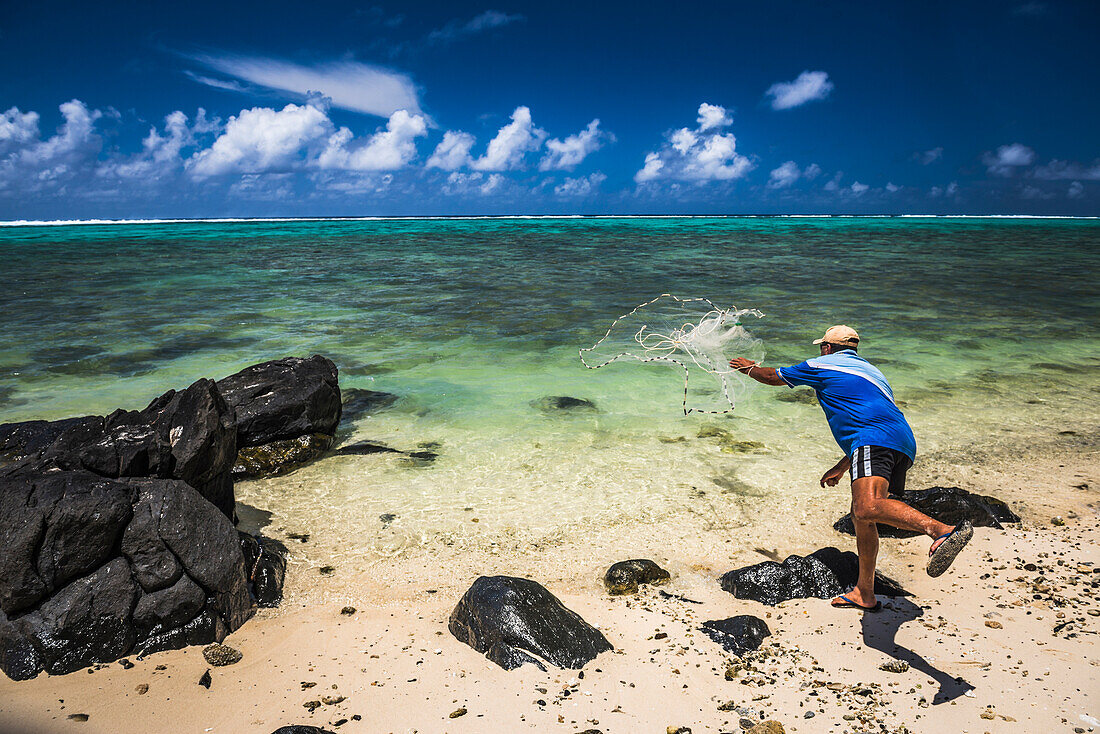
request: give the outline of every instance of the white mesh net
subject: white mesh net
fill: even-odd
[[[666,363],[682,368],[684,379],[683,413],[728,413],[755,384],[751,379],[730,368],[728,362],[737,355],[760,362],[764,355],[762,342],[752,336],[741,322],[747,317],[762,318],[764,314],[755,309],[720,308],[707,298],[678,298],[670,294],[663,294],[636,307],[613,322],[603,337],[591,347],[580,349],[580,358],[586,368],[599,369],[617,361],[632,360],[643,363]],[[690,380],[694,372],[697,380]]]

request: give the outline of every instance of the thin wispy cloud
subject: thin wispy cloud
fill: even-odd
[[[425,39],[425,43],[429,45],[439,45],[449,43],[466,36],[474,35],[484,31],[505,26],[523,20],[523,16],[518,14],[509,14],[494,10],[488,10],[465,22],[455,20],[429,33]]]
[[[921,151],[914,154],[914,158],[922,165],[926,166],[942,159],[944,149],[941,147],[936,147],[925,151]]]
[[[201,54],[186,57],[208,68],[228,76],[231,80],[221,80],[193,73],[188,74],[194,81],[219,88],[246,91],[231,86],[242,81],[260,87],[288,94],[298,100],[307,100],[319,94],[330,100],[334,107],[388,118],[399,109],[414,114],[422,114],[417,87],[408,75],[388,69],[355,61],[337,61],[306,65],[273,58],[230,55]]]
[[[778,82],[774,84],[765,92],[766,96],[772,97],[771,105],[774,110],[785,110],[800,106],[812,101],[825,99],[835,87],[825,71],[803,71],[796,79],[790,82]]]

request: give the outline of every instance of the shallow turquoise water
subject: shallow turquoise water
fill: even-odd
[[[1094,425],[1100,412],[1100,223],[1084,220],[887,219],[604,219],[317,221],[0,227],[0,375],[0,421],[61,417],[143,405],[157,394],[205,376],[218,378],[254,362],[289,355],[326,354],[339,364],[342,384],[401,394],[395,408],[345,427],[348,437],[381,439],[405,449],[425,440],[442,442],[441,457],[432,468],[408,468],[382,456],[327,459],[289,478],[241,486],[245,499],[261,494],[271,510],[304,513],[319,504],[353,506],[365,523],[383,512],[402,512],[407,533],[395,543],[418,543],[475,505],[512,527],[541,532],[588,515],[617,519],[661,512],[683,485],[765,489],[797,485],[837,454],[816,406],[781,400],[778,389],[758,388],[728,417],[684,416],[680,410],[682,379],[662,367],[615,365],[593,373],[581,367],[576,349],[593,344],[615,317],[662,292],[710,298],[720,304],[759,308],[767,317],[749,326],[767,349],[766,365],[790,364],[817,353],[809,342],[834,322],[850,324],[864,336],[861,353],[885,371],[916,430],[922,453],[1049,433],[1062,424]],[[573,417],[548,417],[529,404],[545,394],[594,399],[601,412]],[[724,455],[714,441],[694,438],[700,427],[714,423],[767,447],[750,455]],[[682,445],[659,441],[683,435]]]

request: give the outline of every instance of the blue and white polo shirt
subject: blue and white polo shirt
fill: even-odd
[[[892,390],[882,372],[850,349],[814,358],[794,366],[777,369],[777,373],[789,387],[803,385],[812,387],[825,414],[834,438],[845,454],[850,456],[856,448],[866,445],[880,446],[897,450],[915,461],[916,443],[912,430],[894,401]]]

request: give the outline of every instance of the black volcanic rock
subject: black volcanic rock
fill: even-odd
[[[770,636],[771,632],[764,620],[751,615],[740,615],[725,619],[705,621],[700,629],[726,650],[734,655],[741,656],[760,647],[765,637]]]
[[[128,655],[217,641],[240,626],[253,614],[248,575],[238,533],[227,517],[189,485],[178,479],[105,478],[87,471],[54,471],[38,473],[27,468],[0,477],[0,669],[15,679],[31,678],[44,670],[56,675]]]
[[[51,444],[65,431],[86,422],[102,422],[102,416],[88,416],[52,421],[36,420],[0,425],[0,464],[16,461],[39,454]]]
[[[564,396],[547,396],[531,402],[532,406],[545,413],[568,412],[594,412],[598,410],[595,403],[586,399]]]
[[[635,559],[615,563],[605,572],[604,583],[609,593],[614,595],[637,593],[640,584],[662,584],[670,580],[670,574],[653,561],[646,559]]]
[[[344,388],[342,392],[342,419],[347,420],[355,420],[360,417],[382,411],[394,405],[400,397],[396,394],[359,388]]]
[[[960,488],[937,486],[921,490],[905,490],[900,493],[890,492],[890,498],[902,501],[921,512],[952,527],[968,520],[975,527],[990,527],[1003,530],[1003,523],[1020,523],[1020,517],[1011,510],[1005,502],[994,497],[970,493]],[[880,536],[895,538],[917,537],[920,533],[880,524],[878,528]],[[839,532],[854,535],[854,529],[851,514],[847,513],[832,526]]]
[[[310,434],[333,435],[341,417],[341,398],[336,364],[319,354],[307,359],[293,357],[256,364],[217,382],[217,386],[226,401],[236,412],[238,443],[239,447],[256,446]]]
[[[233,516],[234,500],[230,470],[236,455],[236,432],[232,410],[222,399],[213,380],[201,379],[182,391],[170,390],[141,411],[118,410],[105,417],[96,416],[52,422],[45,426],[36,426],[31,436],[25,423],[0,427],[12,436],[24,438],[24,451],[40,445],[48,435],[54,439],[19,463],[43,473],[52,470],[72,471],[85,470],[106,478],[141,477],[174,478],[188,483],[229,517]]]
[[[283,587],[285,577],[287,549],[281,542],[259,535],[255,536],[239,531],[239,538],[244,556],[246,569],[253,594],[258,606],[266,608],[278,606],[282,599]]]
[[[333,442],[333,436],[325,434],[307,434],[296,438],[279,440],[258,446],[243,447],[238,452],[237,458],[232,470],[233,479],[249,479],[276,476],[291,472],[323,456]]]
[[[579,669],[603,652],[613,649],[602,633],[566,607],[544,587],[532,580],[506,576],[478,577],[450,615],[448,630],[460,641],[469,645],[503,668],[512,670],[530,662],[545,671],[543,661],[561,668]]]
[[[741,599],[749,599],[773,606],[790,599],[809,598],[832,598],[852,588],[858,579],[858,555],[827,546],[806,556],[791,555],[782,562],[768,561],[728,572],[721,577],[721,588]],[[875,593],[890,596],[905,596],[910,595],[895,582],[880,574],[876,574]]]

